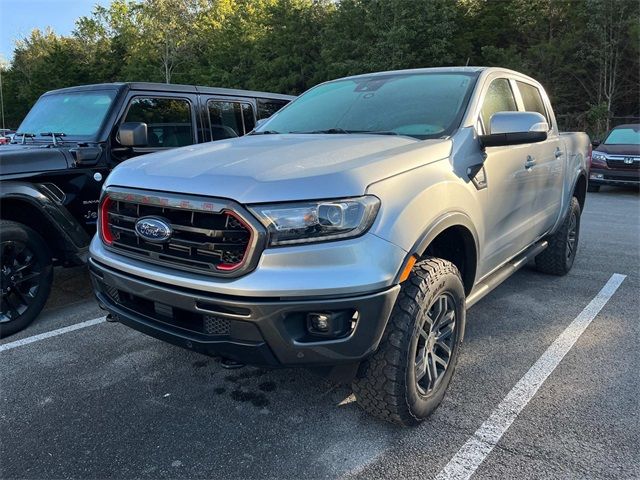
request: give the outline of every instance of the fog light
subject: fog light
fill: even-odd
[[[311,331],[315,333],[328,333],[330,329],[330,319],[329,315],[321,313],[310,313],[308,316],[308,321]]]
[[[601,180],[604,179],[604,175],[599,173],[591,173],[590,178],[593,179],[597,179]]]

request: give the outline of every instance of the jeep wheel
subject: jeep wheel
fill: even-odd
[[[379,418],[406,426],[418,424],[434,411],[441,402],[453,374],[465,328],[465,293],[460,274],[456,266],[445,260],[429,257],[417,263],[409,277],[403,284],[377,352],[363,363],[353,384],[353,391],[360,406],[369,413]]]
[[[52,282],[53,272],[51,255],[41,236],[33,230],[19,223],[2,220],[0,224],[0,339],[23,329],[35,319],[44,306],[50,292]]]
[[[546,250],[536,256],[535,260],[537,269],[541,272],[561,276],[569,272],[574,262],[578,246],[579,239],[581,210],[577,198],[573,197],[570,204],[569,211],[562,225],[552,236],[547,239],[549,244]]]

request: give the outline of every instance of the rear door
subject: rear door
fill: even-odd
[[[250,132],[254,128],[256,120],[256,113],[255,102],[251,99],[224,97],[203,96],[202,99],[205,113],[206,121],[209,126],[210,141],[222,140],[242,136]]]
[[[557,127],[551,113],[551,107],[545,104],[545,96],[536,85],[516,79],[515,84],[520,111],[541,113],[546,119],[549,126],[547,141],[531,144],[530,149],[528,167],[530,180],[534,182],[535,196],[531,208],[531,228],[536,238],[541,236],[554,226],[559,211],[560,211],[563,192],[563,184],[564,166],[566,161],[564,147],[560,139]]]

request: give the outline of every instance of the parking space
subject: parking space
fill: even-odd
[[[629,478],[640,477],[640,375],[640,302],[640,204],[637,190],[605,189],[589,196],[583,217],[579,256],[571,273],[561,279],[540,274],[525,267],[469,311],[466,337],[456,374],[441,407],[419,428],[403,429],[374,420],[359,410],[347,386],[335,385],[305,370],[223,369],[217,361],[152,339],[116,323],[102,323],[1,352],[0,357],[0,475],[4,478],[203,478],[318,478],[342,476],[364,478],[431,478],[436,476],[543,353],[589,303],[615,272],[627,276],[622,284],[476,471],[478,478],[600,477]],[[57,272],[56,289],[43,315],[28,329],[4,340],[3,344],[103,316],[91,297],[89,280],[84,268]]]

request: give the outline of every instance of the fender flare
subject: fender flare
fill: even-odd
[[[61,239],[64,250],[79,257],[84,261],[90,240],[90,236],[66,208],[53,190],[44,185],[18,181],[3,181],[0,185],[0,201],[13,200],[28,203],[40,212],[57,235]]]
[[[574,193],[578,183],[581,177],[584,177],[586,183],[585,186],[585,190],[588,186],[589,178],[587,171],[582,166],[577,172],[568,191],[569,199],[570,200]],[[569,210],[570,201],[567,201],[562,207],[561,211],[556,222],[551,230],[550,229],[549,235],[552,235],[562,225]],[[584,200],[586,203],[586,195]]]
[[[477,260],[480,256],[478,235],[474,225],[469,216],[462,212],[456,211],[443,214],[431,223],[418,238],[406,256],[394,280],[394,284],[398,284],[400,276],[404,270],[407,263],[412,256],[421,256],[436,237],[449,228],[457,226],[463,226],[470,232],[473,239],[476,258],[476,265],[474,266],[477,273]]]

